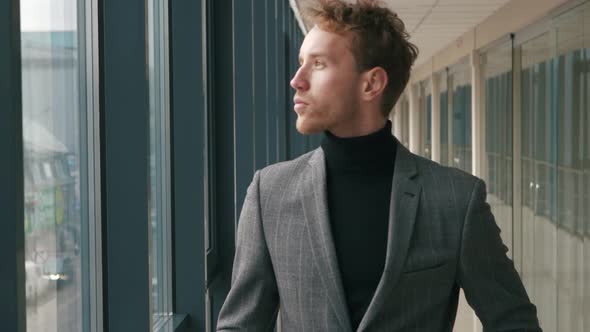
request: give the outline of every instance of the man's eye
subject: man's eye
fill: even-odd
[[[317,67],[322,67],[324,66],[323,62],[322,62],[318,60],[317,60],[315,61],[314,62],[314,66]]]

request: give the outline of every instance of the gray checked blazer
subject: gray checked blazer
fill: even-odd
[[[540,331],[535,307],[531,302],[499,236],[500,231],[486,201],[485,182],[459,170],[442,166],[413,154],[398,142],[391,198],[387,251],[384,271],[374,295],[357,331],[451,331],[456,316],[459,288],[463,289],[470,305],[474,308],[486,331]],[[248,190],[239,221],[231,288],[219,315],[216,331],[273,331],[279,307],[283,331],[352,331],[328,217],[326,171],[323,149],[319,148],[294,160],[272,165],[257,172]]]

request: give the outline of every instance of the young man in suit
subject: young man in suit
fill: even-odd
[[[272,165],[256,173],[247,193],[239,222],[231,289],[221,310],[217,326],[217,331],[269,331],[273,329],[279,308],[283,331],[452,331],[460,287],[487,331],[540,331],[534,305],[530,301],[501,240],[498,228],[488,205],[483,181],[459,170],[445,167],[411,153],[392,136],[388,115],[409,80],[410,69],[417,55],[417,48],[410,43],[403,23],[394,13],[371,0],[360,0],[352,4],[334,0],[322,0],[309,13],[316,23],[301,45],[298,71],[290,82],[295,91],[294,110],[297,114],[297,130],[303,134],[325,132],[321,147],[294,160]]]

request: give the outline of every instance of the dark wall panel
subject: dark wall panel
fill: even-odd
[[[277,0],[266,0],[267,4],[266,11],[267,33],[267,51],[265,56],[267,60],[266,63],[267,68],[266,79],[266,95],[268,106],[267,124],[268,132],[267,140],[268,152],[268,164],[278,162],[278,144],[277,133],[278,119],[277,115],[278,93],[278,65],[277,58],[278,54],[277,41],[277,35],[278,31],[277,24]]]
[[[202,48],[207,46],[201,39],[204,15],[201,1],[170,1],[170,85],[171,97],[172,167],[173,237],[173,250],[174,312],[188,315],[189,319],[186,330],[193,332],[205,330],[205,260],[203,243],[195,239],[204,239],[205,197],[205,159],[202,151],[205,144],[206,127],[205,122],[205,88],[202,83],[204,78]],[[185,42],[190,39],[196,42]]]
[[[268,52],[267,45],[267,2],[270,0],[260,0],[256,1],[252,1],[253,25],[252,23],[253,50],[252,54],[253,58],[253,90],[254,98],[253,102],[254,116],[254,137],[255,169],[259,169],[265,166],[269,163],[268,156],[269,145],[268,124],[268,98],[267,71],[267,56]]]
[[[233,4],[233,37],[234,89],[235,100],[233,107],[234,113],[235,149],[236,205],[235,209],[236,217],[239,215],[246,191],[254,173],[255,162],[254,157],[254,131],[255,115],[253,107],[254,98],[253,71],[253,42],[252,29],[253,23],[252,0],[235,0]]]
[[[214,54],[213,75],[213,100],[214,107],[209,111],[214,120],[213,133],[214,144],[213,148],[215,176],[211,184],[214,188],[216,204],[213,206],[215,218],[215,234],[213,234],[214,248],[218,258],[215,275],[209,287],[212,304],[211,310],[214,330],[217,316],[229,289],[231,276],[231,270],[234,250],[235,222],[235,190],[234,183],[235,179],[234,134],[234,106],[233,31],[233,0],[216,0],[210,2],[212,9]]]
[[[277,34],[277,59],[278,63],[277,72],[278,74],[277,79],[278,99],[276,109],[278,121],[277,143],[278,145],[278,160],[287,160],[289,155],[289,140],[287,128],[288,124],[287,114],[285,109],[288,87],[288,72],[286,54],[288,40],[286,36],[286,14],[288,11],[288,1],[282,0],[277,0],[277,27],[278,25]]]
[[[149,125],[148,64],[137,59],[147,59],[146,1],[134,0],[127,1],[105,0],[100,3],[102,24],[100,44],[101,54],[101,163],[103,235],[103,272],[105,327],[109,332],[128,331],[148,331],[150,327],[150,293],[151,287],[149,257],[148,191]]]

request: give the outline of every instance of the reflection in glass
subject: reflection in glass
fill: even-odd
[[[464,60],[449,68],[449,86],[451,93],[451,97],[452,129],[452,148],[450,166],[459,168],[469,173],[472,172],[471,127],[471,68],[466,58]]]
[[[484,56],[483,66],[485,97],[485,122],[486,126],[485,135],[485,151],[486,163],[484,167],[484,175],[488,188],[488,200],[497,223],[501,230],[501,236],[504,243],[510,249],[509,256],[512,251],[512,178],[513,171],[512,150],[512,132],[513,128],[512,121],[512,47],[511,42],[506,42],[490,50]]]
[[[88,244],[88,215],[82,211],[89,196],[81,185],[87,177],[87,170],[80,161],[88,154],[84,143],[85,127],[81,125],[86,109],[80,106],[86,103],[80,92],[86,89],[86,82],[80,78],[84,72],[82,56],[84,50],[79,45],[78,13],[78,3],[74,0],[41,1],[37,0],[21,0],[22,86],[25,192],[25,251],[27,330],[32,332],[47,331],[72,332],[87,331],[89,315],[88,270],[89,251]]]

